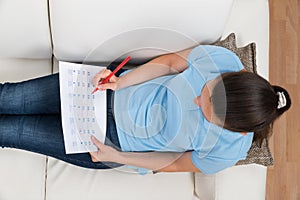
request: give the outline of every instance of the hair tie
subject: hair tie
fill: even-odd
[[[285,107],[287,102],[286,99],[285,94],[284,96],[284,92],[277,92],[277,94],[279,97],[279,99],[277,109],[279,109]]]

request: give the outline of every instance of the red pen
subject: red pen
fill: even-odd
[[[110,75],[106,77],[101,83],[102,84],[104,84],[108,82],[111,77],[125,65],[131,58],[129,55],[128,57],[126,57],[118,67],[109,74]],[[97,86],[93,91],[92,94],[93,94],[97,91],[99,90]]]

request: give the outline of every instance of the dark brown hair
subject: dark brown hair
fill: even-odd
[[[214,111],[217,117],[224,121],[224,128],[232,131],[241,132],[255,132],[254,137],[254,141],[261,143],[261,141],[271,135],[273,122],[283,113],[291,107],[291,100],[287,91],[283,88],[279,86],[272,86],[268,81],[256,74],[248,72],[230,72],[222,74],[220,79],[213,89],[211,99]],[[283,94],[286,100],[286,105],[278,109],[279,97],[279,92]]]

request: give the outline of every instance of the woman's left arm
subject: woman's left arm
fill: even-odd
[[[106,161],[111,162],[115,162],[128,165],[149,169],[154,171],[163,172],[199,172],[199,169],[195,167],[191,160],[191,152],[185,152],[181,153],[173,152],[121,152],[109,146],[103,144],[96,139],[92,137],[93,143],[100,149],[96,152],[90,152],[91,156],[93,162]]]

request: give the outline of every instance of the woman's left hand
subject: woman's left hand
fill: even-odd
[[[117,162],[117,158],[119,153],[120,152],[115,149],[102,143],[93,136],[91,136],[91,139],[94,144],[98,147],[98,151],[94,152],[90,152],[91,158],[93,162],[107,161],[110,162]]]

